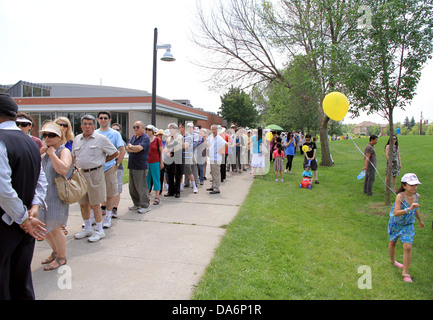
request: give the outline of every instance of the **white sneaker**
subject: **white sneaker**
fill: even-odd
[[[184,185],[182,182],[180,185],[180,190],[183,191],[184,189]]]
[[[103,224],[103,228],[111,228],[112,224],[111,219],[111,215],[110,217],[106,216],[104,216]]]
[[[75,239],[82,239],[92,236],[94,231],[93,230],[83,229],[81,232],[74,235]]]
[[[93,235],[89,238],[88,239],[89,242],[96,242],[104,238],[105,238],[105,233],[103,230],[102,232],[95,230],[97,231],[94,231]]]
[[[136,207],[135,205],[128,208],[128,209],[132,211],[134,211],[140,209],[140,207]]]
[[[198,190],[196,186],[193,190],[193,193],[196,194],[198,193]]]
[[[143,214],[148,212],[151,211],[151,207],[150,206],[147,208],[140,208],[138,211],[139,214]]]

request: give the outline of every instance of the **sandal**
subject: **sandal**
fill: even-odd
[[[403,274],[403,281],[408,283],[412,283],[413,281],[412,282],[412,277],[408,274]]]
[[[153,204],[154,205],[158,205],[160,203],[160,199],[159,198],[155,198]]]
[[[398,268],[403,269],[403,264],[400,263],[396,261],[394,262],[394,266]]]
[[[51,264],[45,267],[44,266],[44,271],[49,271],[57,269],[62,266],[65,265],[66,265],[67,261],[66,262],[66,257],[59,257],[55,259],[55,262],[58,264],[54,266]]]
[[[49,264],[55,260],[56,258],[56,256],[57,252],[52,252],[49,258],[46,259],[41,262],[41,264]]]

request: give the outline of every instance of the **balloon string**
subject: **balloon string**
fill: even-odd
[[[378,175],[387,188],[396,196],[398,196],[397,195],[391,187],[387,185],[383,178],[381,176],[379,172],[372,162],[370,161],[364,153],[358,146],[355,142],[353,138],[350,134],[349,132],[347,133],[352,141],[356,147],[364,157],[365,158],[367,158],[367,159],[372,166],[375,170]]]

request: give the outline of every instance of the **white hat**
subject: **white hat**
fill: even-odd
[[[150,124],[151,125],[147,125],[146,128],[149,129],[153,130],[155,134],[157,131],[158,131],[156,127]]]
[[[31,122],[29,119],[22,117],[18,117],[16,120],[16,122],[28,123],[32,124],[32,120]]]
[[[49,123],[45,125],[42,130],[40,130],[41,133],[46,132],[54,133],[60,137],[62,137],[62,132],[59,126],[57,125],[51,124]]]
[[[402,183],[406,183],[410,185],[418,185],[422,183],[418,180],[416,174],[412,173],[408,173],[403,176],[401,180]]]

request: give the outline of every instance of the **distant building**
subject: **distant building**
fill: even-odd
[[[43,123],[49,120],[53,120],[59,116],[65,116],[70,120],[76,134],[81,133],[80,120],[83,115],[90,114],[96,116],[99,111],[108,110],[112,115],[112,123],[120,123],[123,128],[122,136],[127,139],[133,135],[132,127],[135,121],[141,120],[146,125],[151,123],[152,95],[146,91],[123,88],[93,85],[52,83],[48,84],[36,84],[22,81],[12,85],[0,85],[0,93],[7,93],[13,97],[19,107],[19,111],[30,114],[35,124],[32,134],[38,136]],[[213,124],[223,124],[222,118],[216,114],[192,107],[189,100],[174,101],[157,96],[156,103],[156,128],[166,129],[168,124],[172,122],[179,123],[192,122],[196,125],[200,125],[204,128],[209,128]]]
[[[369,130],[371,126],[380,126],[380,136],[387,135],[386,128],[387,125],[374,123],[369,121],[365,121],[358,124],[352,129],[352,134],[359,135],[364,135],[368,136],[369,134]]]

